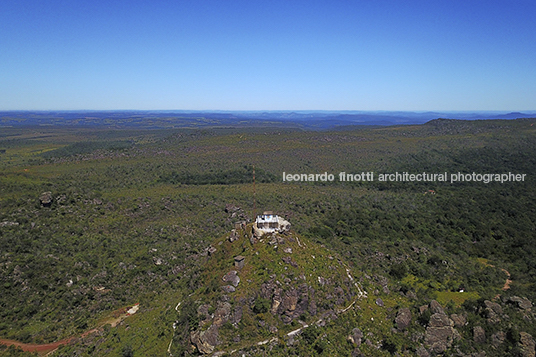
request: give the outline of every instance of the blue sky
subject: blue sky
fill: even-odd
[[[455,0],[443,1],[357,1],[254,1],[154,0],[150,1],[6,0],[0,2],[0,110],[125,109],[246,110],[488,110],[519,111],[536,109],[536,1]]]

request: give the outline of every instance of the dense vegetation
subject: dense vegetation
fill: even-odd
[[[509,342],[487,355],[500,355],[516,348],[521,330],[536,337],[535,325],[513,308],[508,313],[510,319],[499,324],[487,323],[482,301],[497,296],[523,296],[536,303],[535,221],[536,119],[511,121],[473,121],[436,120],[423,125],[322,132],[287,131],[283,129],[235,130],[230,129],[157,131],[62,127],[2,128],[0,144],[0,338],[39,343],[50,342],[77,335],[94,327],[114,310],[140,302],[141,311],[117,328],[105,328],[99,336],[91,336],[59,350],[58,355],[164,355],[173,336],[172,323],[185,317],[174,310],[178,302],[205,283],[203,272],[207,245],[230,230],[235,220],[251,217],[253,209],[251,175],[255,164],[257,210],[270,209],[288,218],[296,232],[328,247],[352,264],[354,271],[369,276],[366,286],[383,298],[387,307],[409,306],[417,317],[417,307],[435,299],[452,312],[466,313],[470,324],[461,330],[462,338],[471,340],[473,326],[484,326],[489,336],[498,330],[509,332]],[[373,300],[366,300],[361,310],[306,332],[296,346],[273,351],[273,355],[325,353],[332,356],[335,350],[326,343],[331,340],[344,344],[342,356],[354,348],[344,340],[353,327],[371,325],[364,306],[387,324],[369,327],[385,348],[374,350],[378,355],[415,350],[417,344],[390,333],[394,312],[379,311]],[[282,182],[281,173],[368,172],[381,173],[404,172],[527,173],[525,182],[488,183],[478,182]],[[457,348],[468,353],[480,349],[462,341]],[[502,269],[508,270],[513,281],[508,291],[501,290],[507,276]],[[39,199],[44,192],[51,192],[52,201],[48,206]],[[16,350],[0,349],[0,355],[17,355]],[[424,328],[415,324],[414,330],[423,334]],[[226,211],[228,205],[241,208]],[[262,300],[257,309],[262,314]]]

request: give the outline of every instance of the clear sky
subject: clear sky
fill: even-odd
[[[536,109],[536,1],[452,0],[335,1],[251,0],[153,0],[149,1],[127,0],[1,0],[0,5],[0,110],[123,109],[252,110],[492,110],[519,111]]]

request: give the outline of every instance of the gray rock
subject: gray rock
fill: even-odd
[[[239,302],[241,303],[235,304],[234,312],[231,317],[231,323],[236,326],[239,322],[240,323],[243,313],[243,301]]]
[[[209,354],[213,352],[216,345],[220,343],[219,341],[218,330],[216,326],[212,325],[205,331],[195,331],[191,333],[190,338],[191,342],[197,348],[200,353],[205,354]]]
[[[52,203],[53,197],[52,198],[52,193],[48,191],[49,192],[44,192],[40,195],[39,199],[42,206],[45,207],[50,207]]]
[[[425,333],[425,343],[429,348],[430,352],[437,353],[443,353],[450,347],[454,339],[459,336],[458,332],[453,327],[454,324],[443,311],[440,305],[436,301],[435,304],[431,304],[430,308],[434,311],[440,311],[431,315],[429,324]]]
[[[531,308],[532,307],[532,303],[528,299],[519,297],[517,296],[513,296],[508,299],[508,301],[513,303],[517,304],[520,309],[527,310]]]
[[[406,293],[406,297],[411,300],[417,300],[417,296],[415,292],[413,291],[409,291]]]
[[[434,327],[442,327],[453,326],[454,324],[452,320],[450,320],[446,314],[436,313],[430,316],[429,326]]]
[[[436,313],[445,314],[445,313],[442,307],[436,300],[432,300],[429,305],[432,312],[434,314]]]
[[[401,308],[398,312],[396,317],[395,320],[398,330],[403,330],[407,328],[410,325],[412,316],[411,312],[409,308]]]
[[[236,229],[232,229],[229,238],[229,240],[231,243],[237,240],[238,240],[239,237],[237,232]]]
[[[232,270],[223,277],[223,281],[231,284],[235,287],[237,287],[240,281],[240,279],[237,275],[237,271],[233,270]]]
[[[416,351],[416,355],[419,357],[430,357],[430,353],[422,346],[420,346]]]
[[[491,336],[492,342],[491,342],[494,347],[498,347],[505,341],[506,337],[506,333],[502,331],[499,331],[497,332]]]
[[[460,327],[465,325],[466,323],[466,317],[462,315],[454,314],[453,313],[450,317],[456,327]]]
[[[477,326],[473,328],[473,338],[474,342],[480,344],[484,344],[486,341],[486,337],[484,329],[480,326]]]
[[[287,311],[291,312],[295,310],[297,306],[298,300],[298,292],[296,289],[292,288],[290,290],[286,291],[282,298],[281,304],[283,311]]]
[[[358,347],[360,346],[362,341],[363,335],[362,331],[358,328],[354,328],[351,332],[347,339]]]
[[[202,317],[205,320],[207,320],[211,318],[210,314],[208,312],[210,308],[210,305],[206,304],[205,304],[198,306],[197,312],[198,316]]]
[[[236,291],[235,287],[234,287],[231,285],[226,285],[221,287],[222,290],[227,293],[231,293]]]
[[[536,354],[535,349],[536,345],[534,340],[532,336],[529,334],[525,332],[520,332],[520,340],[519,345],[520,343],[521,352],[523,357],[535,357]]]
[[[226,302],[219,302],[216,310],[214,313],[213,323],[216,327],[220,327],[229,320],[229,319],[231,312],[231,307],[230,303]]]
[[[454,329],[449,326],[447,327],[431,327],[427,328],[425,335],[425,343],[433,353],[443,353],[449,348],[452,343],[454,334],[453,331]]]
[[[294,267],[298,267],[297,263],[290,257],[283,257],[282,259],[285,263],[289,264]]]
[[[484,303],[486,307],[486,311],[488,318],[488,322],[493,323],[497,323],[501,321],[500,317],[503,313],[502,308],[499,304],[492,302],[488,300],[485,300]]]
[[[230,203],[229,203],[225,205],[225,212],[228,213],[232,213],[241,210],[241,208],[240,207]]]
[[[375,302],[379,307],[383,307],[384,305],[384,303],[382,299],[381,298],[377,298]]]

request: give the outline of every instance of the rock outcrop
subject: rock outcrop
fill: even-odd
[[[197,348],[199,352],[205,354],[209,354],[213,352],[215,347],[220,343],[218,333],[218,329],[215,325],[211,325],[207,330],[203,331],[198,330],[191,333],[190,339],[192,344]]]
[[[536,355],[535,349],[536,347],[535,341],[531,335],[525,332],[520,332],[520,340],[519,342],[522,356],[525,357],[535,357]]]
[[[53,199],[52,194],[51,192],[43,192],[40,196],[39,198],[40,202],[43,207],[51,207]]]
[[[354,306],[361,295],[360,283],[353,278],[351,269],[339,258],[335,259],[332,253],[326,252],[326,248],[286,231],[265,233],[258,239],[247,240],[241,238],[254,236],[249,224],[244,230],[238,225],[230,234],[211,244],[218,249],[210,254],[200,280],[208,282],[206,289],[200,289],[189,297],[187,303],[196,305],[199,326],[193,326],[194,331],[189,334],[189,342],[197,352],[204,355],[230,351],[238,344],[269,345],[283,332],[290,340],[298,341],[303,330],[312,326],[324,326]],[[411,314],[408,308],[402,312],[399,322],[402,329],[411,322]],[[353,329],[351,335],[351,342],[358,347],[361,343],[363,335],[359,329]],[[270,339],[261,342],[257,337],[268,333],[274,336]],[[252,329],[261,330],[263,334],[247,332]],[[230,325],[237,331],[229,331]],[[304,326],[297,330],[295,326]],[[231,212],[234,207],[228,207]],[[382,304],[381,298],[377,303]],[[298,331],[291,335],[291,331]]]
[[[486,336],[485,331],[481,326],[477,326],[473,328],[473,339],[475,343],[480,344],[484,344],[486,341]]]
[[[506,301],[512,303],[516,305],[521,309],[525,310],[529,310],[532,308],[532,304],[530,300],[516,296],[511,296],[513,297],[509,297]]]
[[[454,323],[445,313],[442,307],[437,301],[433,300],[430,304],[429,308],[433,313],[430,317],[430,321],[426,329],[425,336],[425,344],[432,353],[444,353],[452,344],[453,340],[459,336],[458,332],[453,327]]]
[[[497,303],[492,302],[488,300],[484,301],[486,311],[487,319],[488,317],[488,322],[493,323],[497,323],[501,321],[501,316],[503,313],[502,307]]]
[[[411,312],[409,308],[401,308],[398,312],[395,321],[398,330],[400,330],[400,331],[405,329],[410,325],[412,316]]]
[[[360,346],[362,341],[363,335],[362,331],[358,328],[354,328],[351,332],[347,339],[352,343],[358,347]]]
[[[231,284],[236,288],[240,282],[240,278],[238,277],[237,272],[236,270],[231,270],[231,271],[223,276],[223,281]]]

